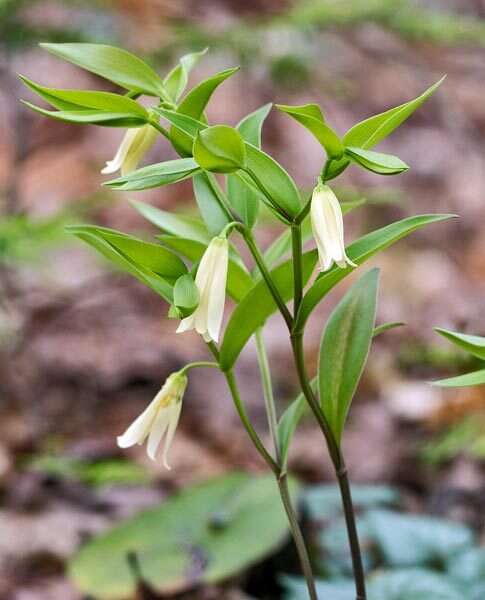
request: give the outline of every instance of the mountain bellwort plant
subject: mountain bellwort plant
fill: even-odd
[[[124,50],[104,44],[41,44],[45,50],[117,85],[119,93],[49,88],[22,77],[24,84],[51,107],[46,108],[25,101],[34,112],[69,123],[119,128],[121,145],[102,172],[110,175],[119,170],[120,176],[104,183],[110,189],[131,192],[160,187],[191,179],[200,219],[167,212],[131,199],[135,209],[162,231],[155,241],[146,241],[120,231],[92,225],[70,226],[70,231],[158,294],[169,305],[169,316],[177,321],[173,334],[196,330],[212,358],[190,364],[169,377],[153,401],[117,440],[122,448],[148,440],[147,451],[153,459],[164,436],[164,463],[177,426],[189,370],[208,366],[221,370],[237,412],[255,448],[275,477],[311,599],[317,598],[311,565],[288,486],[287,462],[292,436],[308,407],[322,433],[338,480],[349,540],[357,600],[366,600],[365,577],[342,441],[347,416],[375,334],[392,325],[375,326],[379,270],[373,268],[357,279],[331,313],[322,333],[317,375],[309,375],[304,350],[304,333],[309,317],[327,294],[373,256],[421,227],[447,219],[452,215],[428,214],[407,217],[365,234],[345,247],[344,216],[363,202],[339,202],[332,186],[333,180],[351,165],[381,175],[397,175],[409,167],[395,156],[374,151],[374,147],[410,117],[439,87],[441,80],[415,98],[356,124],[342,136],[335,132],[316,103],[299,106],[279,105],[275,108],[301,124],[322,145],[322,168],[315,176],[314,192],[303,195],[290,174],[262,148],[261,129],[272,107],[268,104],[243,117],[236,126],[208,123],[205,111],[216,89],[237,72],[236,67],[216,73],[186,92],[190,72],[206,51],[187,55],[163,78],[145,62]],[[281,415],[277,412],[263,333],[268,317],[279,311],[286,328],[301,393]],[[271,443],[265,444],[249,417],[233,370],[242,350],[253,335],[255,339]],[[283,233],[267,248],[262,250],[253,235],[262,206],[283,226]],[[137,168],[158,135],[174,150],[178,158]],[[238,235],[249,250],[253,266],[244,261],[233,242]],[[226,326],[222,327],[226,295],[232,300]]]

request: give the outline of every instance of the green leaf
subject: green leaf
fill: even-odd
[[[170,303],[172,302],[172,285],[152,271],[137,263],[96,232],[94,228],[84,226],[78,227],[67,228],[67,230],[95,248],[102,255],[118,267],[138,279]]]
[[[259,562],[278,549],[287,538],[288,529],[286,516],[280,504],[278,491],[272,476],[261,477],[239,473],[232,473],[204,483],[189,487],[155,507],[144,511],[89,541],[70,561],[68,573],[82,593],[103,600],[113,600],[135,597],[136,582],[127,560],[128,554],[136,552],[142,577],[154,591],[165,596],[191,589],[198,584],[213,584],[233,577]],[[298,488],[295,482],[291,481],[290,490],[293,498]]]
[[[178,107],[176,112],[183,115],[190,117],[196,120],[203,118],[203,113],[212,95],[219,85],[239,69],[236,67],[221,72],[203,81],[191,90],[186,95]],[[192,139],[185,133],[181,130],[171,127],[170,136],[173,144],[176,150],[183,156],[190,156],[192,152]]]
[[[456,215],[444,214],[420,215],[406,218],[391,224],[365,235],[348,246],[346,250],[349,257],[353,262],[359,265],[363,263],[378,252],[383,250],[404,237],[426,225],[449,219]],[[313,310],[324,296],[336,285],[354,269],[349,267],[342,269],[334,266],[330,271],[321,274],[305,294],[295,322],[295,331],[302,330],[306,322]]]
[[[111,81],[124,88],[137,93],[143,93],[155,96],[164,96],[163,82],[154,70],[138,57],[122,49],[107,45],[80,43],[67,43],[61,44],[41,43],[41,47],[51,53],[80,67]]]
[[[230,173],[245,167],[246,155],[244,142],[242,137],[239,132],[235,129],[226,125],[215,125],[198,132],[194,140],[192,153],[194,158],[201,168],[211,172],[220,173]]]
[[[190,141],[190,146],[192,149],[193,139],[198,132],[208,127],[208,125],[186,115],[180,114],[172,110],[155,107],[153,110],[168,121],[173,125],[172,130],[179,129],[187,135],[187,137]]]
[[[362,149],[355,147],[346,147],[345,152],[351,159],[352,161],[366,169],[378,174],[385,175],[392,175],[401,173],[410,168],[402,160],[395,156]]]
[[[320,405],[338,444],[340,444],[345,423],[350,406],[365,365],[370,348],[375,322],[379,270],[373,269],[367,273],[351,287],[329,317],[321,342],[320,348],[318,376]]]
[[[453,555],[470,547],[474,540],[471,530],[467,527],[459,523],[428,516],[416,515],[404,515],[388,510],[371,510],[366,517],[370,528],[372,537],[376,542],[387,564],[391,566],[415,566],[429,564],[436,564],[436,561],[444,561]]]
[[[136,191],[159,187],[184,180],[196,174],[200,169],[196,162],[191,158],[183,158],[150,165],[134,171],[128,174],[112,180],[105,182],[104,185],[114,189],[125,191]]]
[[[146,109],[135,101],[125,96],[108,92],[64,89],[50,88],[42,86],[22,76],[19,76],[23,83],[56,108],[69,111],[72,110],[76,111],[84,108],[91,109],[96,109],[107,112],[125,114],[137,117],[144,121],[148,121],[148,113]]]
[[[344,152],[344,146],[338,136],[325,122],[319,106],[315,104],[308,104],[300,106],[276,105],[279,110],[289,115],[309,130],[319,142],[325,150],[329,158],[341,158]]]
[[[343,139],[344,144],[348,146],[354,146],[366,149],[372,148],[391,133],[408,118],[432,95],[441,84],[445,77],[444,77],[415,99],[387,111],[371,117],[353,126],[345,135]]]
[[[402,322],[387,322],[389,323],[384,323],[374,328],[373,335],[374,338],[389,330],[401,327],[406,325],[406,323]]]
[[[253,286],[253,280],[235,253],[230,250],[228,267],[227,286],[227,290],[230,296],[236,301],[241,300],[249,291]],[[207,242],[202,242],[192,239],[185,239],[181,237],[176,237],[168,235],[157,236],[163,243],[195,263],[200,260],[207,246]]]
[[[485,361],[485,337],[460,333],[436,327],[434,330],[441,335],[460,348],[473,355]]]
[[[187,85],[190,72],[207,52],[209,48],[205,48],[204,50],[197,52],[187,54],[181,57],[179,64],[172,69],[163,80],[164,87],[167,93],[174,102],[176,102],[184,91]]]
[[[272,157],[256,147],[246,142],[247,164],[247,172],[253,180],[253,186],[256,184],[266,203],[277,210],[282,210],[285,216],[290,218],[296,216],[301,208],[300,196],[297,188],[293,180],[287,172]],[[245,178],[241,178],[243,182],[247,182]]]
[[[370,600],[472,600],[463,595],[463,590],[450,577],[429,569],[414,568],[412,569],[397,569],[379,574],[370,584]]]
[[[138,201],[131,201],[131,203],[136,210],[150,222],[164,231],[172,235],[193,240],[198,241],[207,246],[211,238],[203,222],[198,218],[162,210],[145,203]]]
[[[134,115],[126,113],[109,112],[96,109],[86,109],[63,111],[50,111],[37,106],[25,101],[20,101],[25,105],[34,111],[47,117],[66,122],[81,124],[92,124],[104,126],[119,127],[137,127],[145,124],[146,120]]]
[[[248,227],[252,228],[256,224],[259,208],[259,200],[258,193],[254,191],[237,177],[232,175],[227,175],[227,196],[229,201],[237,214]],[[271,104],[266,104],[241,120],[237,127],[244,140],[259,148],[261,147],[261,134],[262,126],[271,108]]]
[[[86,225],[84,226],[72,226],[67,228],[70,232],[75,234],[86,233],[104,239],[138,265],[150,270],[168,280],[174,281],[187,272],[187,268],[181,259],[174,253],[158,244],[144,241],[116,230],[97,226]]]
[[[218,189],[217,181],[211,180],[212,175],[208,173],[203,172],[193,176],[193,187],[196,200],[199,210],[209,232],[213,236],[218,235],[222,230],[230,221],[229,215],[224,208],[219,197],[216,192]]]
[[[254,332],[265,323],[267,319],[277,308],[264,280],[259,280],[240,302],[233,312],[227,325],[223,341],[220,350],[220,364],[222,369],[226,370],[232,367],[244,346]],[[286,303],[293,297],[293,274],[292,261],[289,260],[272,270],[271,275],[275,285]],[[311,275],[317,260],[317,252],[313,250],[303,255],[302,266],[302,274],[303,282],[306,283]]]
[[[441,387],[468,387],[477,385],[481,385],[485,384],[485,369],[458,376],[435,381],[431,382],[433,385]]]
[[[184,318],[192,314],[196,309],[199,303],[199,293],[194,280],[191,275],[187,273],[178,278],[173,289],[173,305],[176,311],[178,318]]]
[[[301,392],[294,401],[292,401],[280,417],[278,424],[278,438],[281,456],[282,465],[287,465],[288,454],[291,442],[297,426],[299,422],[308,409],[308,405],[305,396]],[[315,378],[310,382],[314,393],[317,389],[317,378]]]

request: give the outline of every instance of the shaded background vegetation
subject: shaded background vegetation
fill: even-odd
[[[357,120],[416,96],[445,73],[449,76],[439,92],[381,147],[412,165],[408,174],[387,180],[350,167],[337,182],[342,199],[366,198],[367,204],[348,217],[347,239],[406,215],[428,212],[456,212],[461,219],[419,232],[375,260],[384,273],[377,321],[405,321],[407,326],[377,338],[353,410],[345,444],[352,480],[369,483],[384,482],[399,486],[409,509],[445,515],[479,528],[485,482],[483,476],[485,399],[481,388],[442,392],[428,386],[426,380],[466,371],[472,360],[440,341],[431,328],[435,325],[484,335],[485,250],[484,173],[485,105],[483,98],[485,46],[485,4],[480,0],[265,1],[183,0],[0,0],[0,583],[0,596],[16,600],[81,598],[63,574],[64,563],[87,536],[166,497],[175,489],[233,470],[264,471],[240,426],[221,378],[213,371],[192,374],[179,432],[173,447],[173,472],[148,462],[141,449],[122,455],[115,446],[115,436],[137,414],[172,370],[205,354],[204,345],[193,335],[176,336],[161,299],[98,259],[91,250],[62,233],[66,223],[89,221],[148,236],[154,234],[129,205],[130,196],[102,190],[100,169],[116,150],[121,131],[90,127],[78,128],[31,114],[17,100],[31,97],[16,77],[17,71],[51,87],[102,88],[103,82],[38,50],[38,41],[83,41],[113,43],[140,53],[160,70],[170,67],[181,53],[211,46],[191,81],[238,63],[243,70],[220,87],[208,111],[211,121],[232,123],[269,100],[293,105],[319,101],[332,125],[341,133]],[[273,113],[264,127],[264,144],[293,175],[303,189],[310,190],[322,161],[322,150],[306,131],[283,115]],[[327,481],[332,474],[318,433],[308,421],[297,436],[290,460],[291,470],[305,482]],[[267,338],[281,408],[297,393],[296,378],[278,317],[269,323]],[[251,415],[263,432],[265,421],[255,359],[250,347],[243,355],[238,372]],[[189,185],[183,184],[136,194],[136,198],[170,210],[194,211]],[[318,310],[308,331],[310,369],[315,365],[319,337],[329,304]],[[204,588],[200,597],[240,597],[248,579],[243,577],[224,588]],[[269,217],[263,218],[259,241],[268,245],[279,229]],[[152,162],[172,157],[161,141],[149,155]]]

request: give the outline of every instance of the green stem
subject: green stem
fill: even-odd
[[[264,185],[256,174],[250,169],[246,167],[245,172],[249,175],[256,185],[256,186],[267,200],[271,207],[284,219],[287,224],[291,223],[292,217],[287,213],[276,203],[271,195],[267,190]]]
[[[285,509],[295,545],[306,582],[310,599],[313,600],[318,600],[318,597],[315,585],[314,577],[310,560],[300,526],[292,504],[288,486],[287,474],[283,473],[278,479],[278,486],[283,505]]]
[[[167,139],[167,140],[171,142],[170,134],[169,134],[168,130],[161,125],[157,121],[153,120],[149,120],[149,124],[153,127]]]
[[[258,328],[255,334],[258,360],[263,388],[263,392],[270,434],[272,439],[277,463],[281,465],[281,455],[278,434],[278,426],[276,410],[272,385],[270,367],[265,347],[262,328]]]
[[[213,173],[205,172],[209,184],[220,205],[226,214],[227,218],[231,221],[239,221],[233,210],[232,210],[226,197]]]
[[[194,361],[196,362],[189,363],[182,368],[179,372],[180,374],[184,374],[194,368],[201,368],[205,367],[210,368],[219,368],[219,364],[215,362],[207,361]]]
[[[254,239],[250,230],[244,225],[240,224],[237,228],[243,236],[250,251],[272,296],[280,311],[290,331],[293,324],[293,318],[272,278],[264,259]]]
[[[302,267],[302,243],[301,224],[292,224],[291,228],[292,242],[293,269],[294,291],[294,316],[296,317],[302,300],[303,292]]]

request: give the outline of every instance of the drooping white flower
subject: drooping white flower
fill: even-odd
[[[147,124],[137,128],[131,128],[127,130],[119,147],[114,158],[106,163],[106,166],[102,169],[101,173],[106,174],[110,174],[120,170],[122,175],[128,174],[136,169],[140,161],[152,146],[154,144],[158,134],[155,128]]]
[[[163,463],[166,468],[170,469],[167,460],[168,453],[174,436],[180,415],[183,395],[187,384],[187,376],[179,371],[170,375],[159,392],[148,406],[135,420],[122,435],[117,438],[118,447],[124,448],[143,443],[148,436],[147,453],[151,459],[155,461],[156,453],[164,435],[165,439],[163,453]]]
[[[334,262],[340,267],[344,269],[346,265],[356,266],[348,257],[345,252],[343,218],[341,208],[338,200],[330,187],[323,184],[318,184],[313,191],[310,209],[312,230],[317,246],[321,271],[326,271],[330,269]]]
[[[207,342],[218,341],[223,317],[228,265],[228,242],[226,238],[218,236],[212,239],[201,259],[195,279],[195,283],[199,293],[199,304],[193,314],[183,319],[177,329],[177,333],[195,329],[203,338]]]

